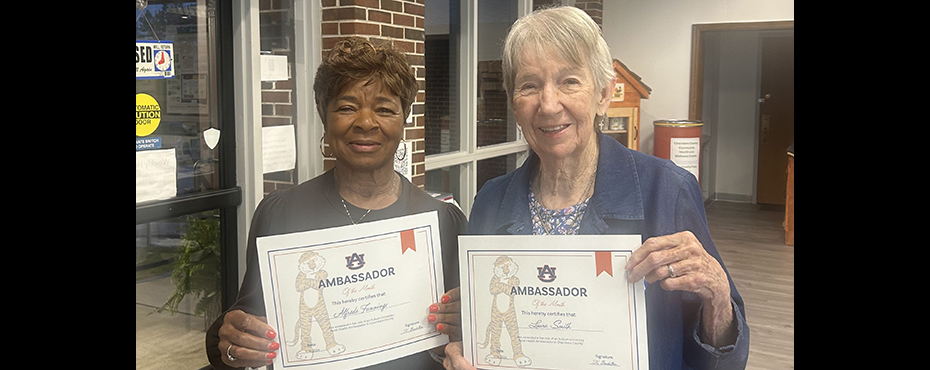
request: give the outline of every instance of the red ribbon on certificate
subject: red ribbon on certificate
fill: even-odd
[[[409,248],[416,252],[416,245],[414,235],[414,229],[409,229],[411,230],[400,231],[401,247],[401,251],[403,255]]]
[[[603,272],[607,272],[611,276],[613,276],[612,271],[612,259],[610,251],[595,251],[596,272],[596,276],[598,276]]]

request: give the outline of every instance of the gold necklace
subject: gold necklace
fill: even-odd
[[[372,209],[368,209],[358,220],[359,221],[354,220],[349,211],[346,205],[344,198],[340,197],[343,206],[348,218],[349,218],[353,225],[357,225],[360,222],[370,213]],[[392,178],[392,186],[390,194],[394,194],[396,187],[396,183]],[[379,207],[383,204],[384,200],[382,200],[378,205]]]

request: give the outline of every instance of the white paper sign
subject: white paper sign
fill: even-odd
[[[258,238],[256,243],[268,324],[279,334],[282,349],[274,361],[275,368],[286,369],[340,370],[354,369],[384,362],[448,343],[448,336],[440,333],[427,320],[429,305],[438,301],[444,290],[437,212],[431,212],[341,227]]]
[[[261,80],[265,81],[289,80],[288,71],[287,56],[283,55],[260,55],[261,71]]]
[[[152,200],[170,198],[177,195],[177,182],[176,178],[177,162],[175,153],[175,149],[166,149],[162,150],[158,150],[136,151],[136,203]]]
[[[700,138],[696,137],[692,138],[670,138],[670,160],[679,166],[687,170],[693,174],[695,178],[700,179],[699,175],[700,165]]]
[[[294,128],[293,124],[284,126],[279,126],[263,127],[262,132],[263,173],[269,173],[294,169],[296,164],[296,146]]]

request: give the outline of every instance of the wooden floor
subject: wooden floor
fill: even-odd
[[[716,245],[745,303],[747,320],[750,328],[750,354],[746,370],[775,370],[794,369],[794,246],[785,246],[785,234],[782,224],[784,220],[784,208],[740,203],[714,202],[706,208],[708,223]]]

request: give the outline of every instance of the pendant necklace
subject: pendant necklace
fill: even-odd
[[[349,211],[346,205],[344,198],[340,197],[343,206],[346,212],[348,218],[349,218],[353,225],[357,225],[360,222],[370,213],[372,209],[368,209],[358,220],[359,221],[354,220]],[[392,178],[392,186],[390,194],[394,194],[396,188],[396,184]],[[384,200],[378,204],[379,207]]]

